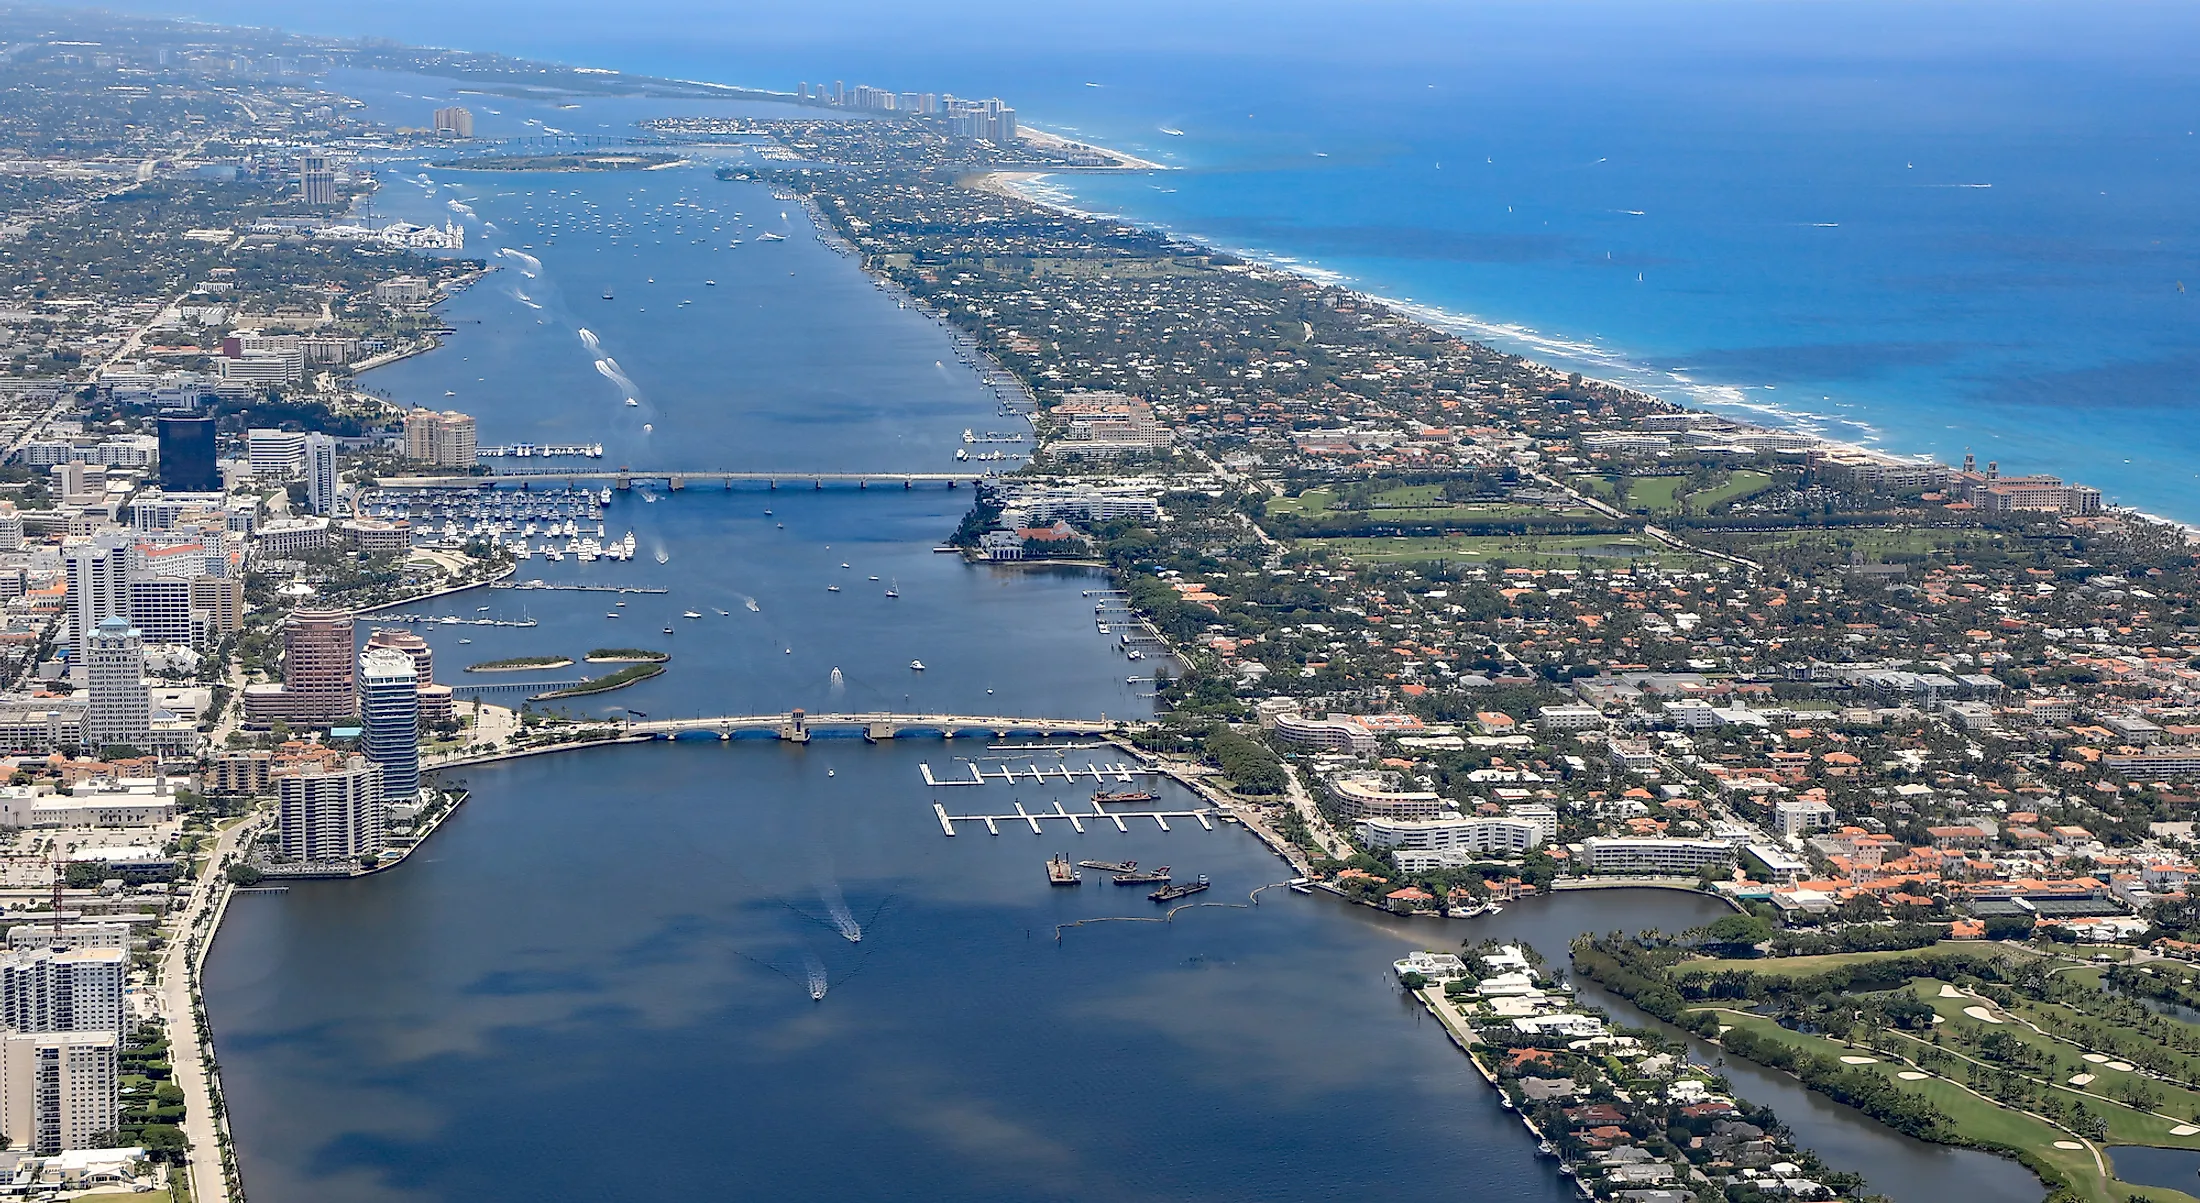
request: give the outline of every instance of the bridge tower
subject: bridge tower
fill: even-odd
[[[806,726],[806,717],[803,709],[797,708],[790,711],[785,721],[781,723],[778,733],[780,739],[788,742],[806,743],[810,741],[810,733]]]

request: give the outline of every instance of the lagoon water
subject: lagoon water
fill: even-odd
[[[1387,965],[1405,950],[1491,935],[1529,939],[1555,958],[1574,933],[1650,925],[1677,931],[1720,913],[1708,900],[1678,892],[1598,892],[1530,902],[1477,925],[1405,921],[1275,888],[1284,866],[1238,828],[940,835],[931,804],[969,813],[1082,802],[1089,785],[927,789],[918,767],[1001,754],[970,738],[943,741],[680,741],[557,754],[463,771],[473,797],[420,854],[392,873],[238,899],[214,949],[205,981],[243,1173],[252,1197],[272,1203],[721,1197],[1017,1200],[1131,1193],[1190,1199],[1350,1198],[1406,1178],[1505,1199],[1560,1201],[1570,1192],[1430,1019],[1398,994]],[[506,267],[445,308],[458,332],[447,347],[367,378],[400,399],[480,414],[484,441],[603,440],[620,462],[697,467],[932,468],[995,403],[955,361],[944,334],[813,241],[794,210],[787,241],[700,257],[687,230],[780,211],[767,195],[689,168],[637,176],[482,176],[434,171],[388,190],[387,205],[422,217],[462,212],[476,252]],[[426,625],[444,681],[483,659],[636,644],[674,652],[665,676],[573,708],[663,715],[889,707],[1005,714],[1145,714],[1141,671],[1093,628],[1092,576],[969,566],[929,549],[958,519],[968,491],[759,488],[620,494],[605,519],[614,537],[632,528],[644,554],[631,564],[529,563],[522,577],[667,587],[663,596],[479,590],[406,609],[539,620],[527,629]],[[2037,1188],[2014,1164],[1902,1140],[1776,1076],[1728,1067],[1750,1097],[1777,1107],[1803,1139],[1904,1202],[2024,1198]],[[1047,887],[1040,862],[1056,850],[1209,874],[1216,886],[1167,924],[1139,889]]]

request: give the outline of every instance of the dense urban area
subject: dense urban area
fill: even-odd
[[[1640,1203],[1857,1197],[1870,1167],[1827,1165],[1690,1053],[1683,1032],[1780,1071],[1910,1136],[2016,1156],[2061,1200],[2187,1199],[2115,1180],[2100,1150],[2118,1143],[2200,1149],[2200,912],[2189,892],[2200,769],[2200,589],[2188,530],[2107,505],[2093,488],[1982,463],[1934,464],[1680,408],[1436,331],[1358,293],[1020,193],[1031,172],[1154,170],[1141,160],[1022,127],[1010,105],[836,83],[771,95],[467,54],[95,16],[0,12],[0,557],[1,919],[0,1188],[237,1197],[197,974],[232,892],[393,867],[464,799],[435,770],[528,750],[638,738],[544,703],[677,672],[660,650],[597,648],[581,681],[510,707],[437,681],[433,654],[393,604],[506,579],[523,559],[632,557],[602,526],[610,490],[450,488],[485,462],[469,415],[401,407],[354,378],[451,336],[434,307],[491,269],[465,253],[465,230],[375,216],[379,165],[427,158],[501,170],[646,170],[698,143],[753,151],[721,177],[762,183],[805,205],[826,241],[957,336],[1024,425],[969,440],[986,480],[951,543],[988,572],[1067,562],[1113,577],[1100,611],[1149,672],[1160,716],[1110,736],[1244,822],[1314,890],[1417,919],[1428,946],[1396,970],[1586,1196]],[[461,106],[421,113],[419,129],[375,125],[325,80],[338,67],[458,77],[486,95],[777,99],[798,117],[700,115],[642,122],[620,146],[500,155]],[[1570,969],[1663,1026],[1616,1027],[1534,950],[1475,941],[1471,920],[1543,893],[1618,885],[1702,891],[1732,914],[1691,932],[1585,935]]]

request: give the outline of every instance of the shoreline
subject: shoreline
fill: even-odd
[[[1739,395],[1748,386],[1711,384],[1665,374],[1667,383],[1632,382],[1612,376],[1614,366],[1650,376],[1658,371],[1593,343],[1369,290],[1348,273],[1316,266],[1278,252],[1238,246],[1156,220],[1098,208],[1080,207],[1068,193],[1044,183],[1051,176],[1076,171],[1003,169],[972,174],[965,182],[975,190],[1016,198],[1048,210],[1088,219],[1118,221],[1161,233],[1246,262],[1264,270],[1339,289],[1439,333],[1507,351],[1546,371],[1579,371],[1588,380],[1653,398],[1685,412],[1709,414],[1757,430],[1807,437],[1822,451],[1859,453],[1900,463],[1938,463],[1935,453],[1896,450],[1884,444],[1879,429],[1861,420],[1750,400]],[[2103,505],[2102,514],[2123,515],[2176,528],[2192,541],[2200,542],[2200,515],[2184,520],[2130,504]],[[1825,433],[1828,424],[1852,428],[1856,436],[1844,438]],[[1706,393],[1734,393],[1731,398],[1708,399]],[[1678,401],[1671,394],[1676,388],[1688,399]]]

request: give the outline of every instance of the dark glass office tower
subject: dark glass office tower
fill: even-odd
[[[158,418],[159,483],[164,492],[220,492],[221,481],[216,459],[216,432],[214,418],[188,415],[163,415]]]

